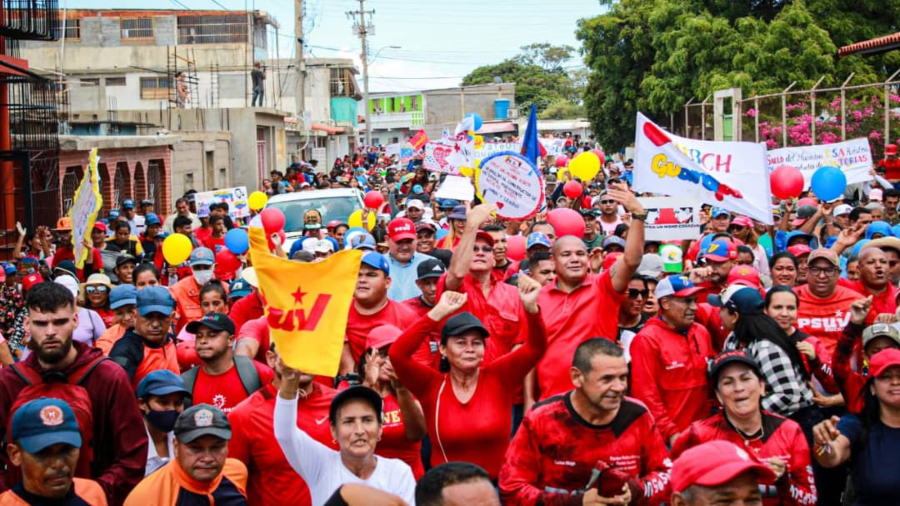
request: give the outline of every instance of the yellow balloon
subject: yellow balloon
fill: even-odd
[[[363,213],[366,211],[361,209],[353,212],[348,219],[348,226],[351,228],[363,228]],[[370,231],[374,228],[376,219],[374,212],[369,212],[367,216],[367,222],[364,228]]]
[[[192,251],[193,246],[189,238],[183,234],[175,233],[165,239],[162,246],[164,257],[168,264],[173,266],[182,264],[188,259]]]
[[[475,135],[474,138],[474,148],[477,149],[482,149],[484,144],[484,140],[483,136],[479,135]]]
[[[570,162],[568,167],[571,174],[575,177],[577,177],[583,181],[588,181],[594,178],[598,173],[601,166],[601,162],[599,158],[595,153],[589,152],[583,152]]]
[[[268,196],[264,192],[260,191],[255,191],[249,195],[248,202],[250,209],[258,211],[264,208],[268,200]]]
[[[471,177],[474,173],[474,169],[470,167],[460,167],[459,170],[461,175],[467,177]]]

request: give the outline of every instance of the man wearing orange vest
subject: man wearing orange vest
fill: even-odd
[[[134,327],[127,330],[124,336],[115,343],[109,354],[109,358],[123,367],[131,380],[132,387],[136,389],[141,380],[149,373],[157,370],[166,369],[180,375],[174,339],[169,333],[175,308],[175,303],[167,288],[159,286],[147,286],[137,292],[134,316]]]
[[[204,314],[200,304],[199,296],[201,288],[212,279],[215,260],[214,254],[210,249],[203,247],[193,249],[189,262],[193,275],[180,280],[170,288],[171,295],[177,303],[177,313],[176,331],[180,331],[187,323],[201,319]]]

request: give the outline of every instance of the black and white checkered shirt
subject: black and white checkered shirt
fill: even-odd
[[[803,375],[799,369],[802,365],[794,365],[785,350],[769,340],[759,339],[747,345],[744,350],[760,364],[761,372],[766,385],[767,394],[762,400],[763,409],[786,417],[813,405],[813,392],[807,383],[803,381]],[[733,334],[727,339],[723,349],[727,351],[741,349],[737,340]]]

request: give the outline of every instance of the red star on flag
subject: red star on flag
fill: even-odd
[[[293,293],[293,297],[294,299],[296,304],[301,305],[302,305],[302,300],[306,293],[302,291],[302,287],[298,285],[297,291]]]

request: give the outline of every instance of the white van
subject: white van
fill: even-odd
[[[269,198],[266,208],[273,207],[281,210],[286,217],[284,229],[286,238],[283,248],[288,251],[295,240],[303,235],[303,216],[308,210],[316,209],[321,213],[323,220],[323,226],[329,222],[335,220],[347,223],[350,214],[357,210],[364,209],[363,194],[360,190],[349,188],[327,189],[296,192],[276,195]]]

